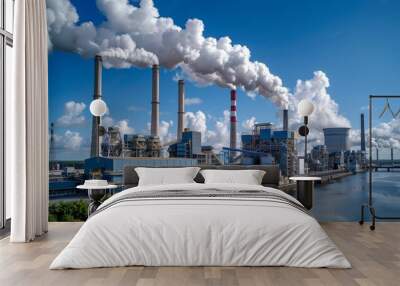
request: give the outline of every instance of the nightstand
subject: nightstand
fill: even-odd
[[[303,176],[300,176],[296,177],[290,177],[289,179],[293,181],[296,181],[297,185],[297,200],[301,202],[308,210],[312,209],[313,205],[314,197],[314,183],[315,181],[319,181],[322,179],[319,177]]]
[[[99,207],[107,193],[107,190],[118,188],[118,185],[115,185],[109,184],[105,181],[107,184],[92,184],[92,181],[96,183],[104,180],[86,180],[84,184],[85,185],[79,185],[75,188],[80,189],[87,189],[88,191],[88,195],[90,202],[88,208],[88,217]]]

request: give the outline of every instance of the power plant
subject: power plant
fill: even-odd
[[[97,157],[100,152],[104,159],[118,160],[142,158],[157,165],[172,165],[164,160],[173,160],[178,166],[193,165],[193,161],[199,164],[277,164],[281,166],[282,174],[288,176],[296,173],[296,165],[294,137],[294,132],[289,131],[288,110],[283,110],[283,130],[274,130],[271,124],[260,123],[255,126],[252,135],[241,135],[242,148],[238,148],[237,103],[237,93],[235,89],[230,90],[230,138],[229,147],[224,147],[220,154],[215,154],[213,146],[202,146],[202,134],[198,131],[185,128],[185,83],[183,79],[177,81],[177,129],[176,140],[166,143],[161,141],[159,136],[160,108],[160,65],[153,65],[151,71],[151,118],[149,135],[137,134],[124,134],[123,139],[117,126],[105,129],[100,126],[100,117],[93,117],[91,149],[91,158]],[[96,55],[94,69],[94,92],[93,99],[102,98],[102,57]],[[96,162],[99,160],[92,159],[87,162]],[[224,158],[228,151],[228,159]],[[102,138],[101,147],[99,142]]]
[[[283,112],[283,126],[282,130],[276,129],[274,128],[272,123],[256,123],[251,134],[245,134],[241,136],[242,144],[242,148],[237,151],[242,152],[242,164],[252,165],[255,164],[278,164],[281,170],[282,175],[287,176],[294,176],[297,172],[297,158],[295,146],[295,139],[294,132],[288,130],[288,112],[285,108]]]
[[[323,129],[324,134],[325,144],[314,146],[308,158],[309,166],[312,171],[322,171],[340,169],[355,173],[359,170],[367,168],[366,152],[365,149],[365,139],[364,116],[363,112],[360,116],[360,150],[351,150],[349,135],[350,128],[344,127],[327,128]],[[378,149],[376,155],[378,156]]]

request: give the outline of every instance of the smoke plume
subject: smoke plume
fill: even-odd
[[[84,57],[92,57],[97,54],[102,54],[105,66],[111,68],[148,67],[154,64],[159,64],[168,69],[180,68],[190,79],[200,84],[216,84],[223,87],[234,88],[241,88],[250,94],[258,93],[270,100],[280,107],[285,107],[288,103],[288,89],[282,85],[282,81],[279,77],[271,73],[266,64],[256,61],[251,61],[251,52],[246,46],[232,43],[230,37],[213,38],[204,35],[204,23],[198,19],[188,19],[184,27],[177,26],[172,18],[161,17],[152,0],[141,0],[139,6],[132,5],[128,0],[97,0],[97,7],[106,19],[97,26],[90,21],[86,22],[80,22],[78,12],[69,0],[47,0],[47,8],[49,39],[49,49],[54,49],[77,53]]]

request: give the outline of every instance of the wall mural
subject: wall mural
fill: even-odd
[[[352,2],[344,9],[335,1],[267,1],[247,3],[224,1],[213,3],[207,1],[47,0],[49,64],[50,182],[50,220],[81,220],[86,218],[87,194],[75,188],[87,178],[102,178],[117,184],[121,183],[122,170],[124,165],[152,166],[237,165],[278,165],[282,176],[281,184],[289,188],[295,186],[289,177],[304,173],[321,176],[323,183],[317,186],[314,213],[320,220],[358,220],[360,204],[366,199],[368,151],[366,129],[368,94],[396,91],[399,57],[391,53],[380,53],[379,49],[394,50],[400,43],[393,29],[399,21],[396,17],[384,18],[399,5],[394,1],[374,3]],[[398,166],[400,141],[400,102],[381,101],[373,112],[376,119],[373,128],[373,159],[376,164]],[[374,173],[374,183],[382,185],[383,192],[377,194],[377,205],[389,214],[394,214],[398,200],[395,193],[400,177],[393,170]],[[376,15],[376,9],[384,10],[386,14]]]

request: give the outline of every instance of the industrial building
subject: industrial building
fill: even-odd
[[[180,141],[169,146],[168,150],[170,157],[185,158],[196,158],[202,154],[201,141],[201,133],[196,131],[191,131],[187,129],[181,134],[181,139]]]
[[[329,166],[329,153],[327,147],[324,145],[317,145],[312,148],[309,158],[308,163],[308,167],[313,171],[324,171],[328,170]]]
[[[297,172],[297,157],[295,147],[295,141],[294,132],[286,130],[273,130],[273,125],[270,123],[259,123],[254,126],[252,134],[244,134],[241,136],[242,144],[242,162],[249,164],[279,164],[283,176],[294,176]],[[284,112],[284,122],[287,122],[287,112]],[[283,127],[287,129],[287,123],[284,123]]]
[[[141,134],[124,134],[124,140],[123,157],[160,157],[161,151],[161,146],[160,137],[151,135],[146,136]]]
[[[361,114],[360,119],[360,150],[349,150],[351,149],[349,134],[350,128],[343,127],[329,128],[323,129],[325,141],[325,145],[318,145],[313,148],[309,157],[309,166],[312,171],[322,171],[336,169],[345,169],[349,171],[354,172],[367,166],[365,146],[364,114]]]

